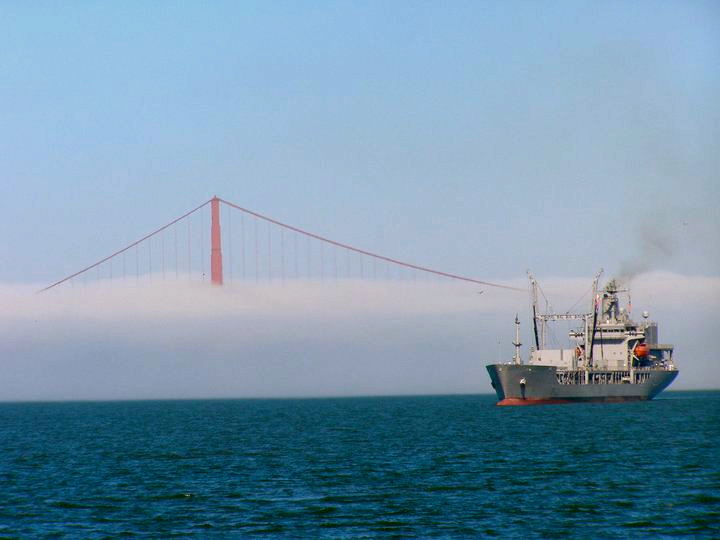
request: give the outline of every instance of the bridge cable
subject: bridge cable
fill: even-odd
[[[250,210],[220,198],[220,201],[228,206],[255,217],[284,228],[306,236],[344,249],[391,263],[399,266],[416,270],[448,278],[482,285],[516,291],[525,292],[525,289],[479,280],[455,274],[440,271],[418,265],[412,264],[371,252],[318,235],[310,232],[287,224],[261,214]]]
[[[132,248],[137,246],[141,243],[194,213],[210,203],[212,199],[210,199],[179,217],[143,237],[108,256],[86,267],[79,271],[51,284],[48,286],[38,291],[39,292],[44,292],[59,285],[92,269],[97,267],[116,256],[125,252]],[[137,262],[137,255],[136,257],[136,264]]]

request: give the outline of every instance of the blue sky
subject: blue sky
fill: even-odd
[[[182,354],[166,344],[186,327],[151,317],[179,291],[160,293],[139,308],[158,338],[121,346],[143,329],[123,309],[125,297],[90,302],[121,313],[106,326],[81,305],[84,298],[23,301],[23,295],[98,260],[215,195],[321,235],[391,257],[479,279],[523,284],[526,268],[555,284],[576,278],[588,286],[593,274],[647,273],[639,282],[646,302],[659,316],[663,338],[678,344],[683,358],[702,362],[680,374],[679,388],[720,386],[720,373],[693,336],[717,334],[716,318],[710,316],[720,302],[720,4],[711,1],[459,2],[73,2],[21,2],[0,4],[0,301],[0,352],[19,371],[0,390],[0,399],[213,396],[471,391],[486,382],[481,362],[500,340],[509,357],[513,314],[527,310],[527,296],[496,301],[479,316],[461,298],[449,309],[436,289],[431,305],[443,306],[420,320],[403,305],[381,311],[388,326],[372,324],[373,310],[359,314],[330,341],[316,339],[324,317],[303,337],[266,346],[251,336],[233,336],[233,350],[207,352],[205,383],[198,382],[192,347]],[[285,367],[274,372],[276,385],[233,361],[244,346]],[[195,348],[219,346],[211,327],[213,301],[199,294]],[[222,320],[225,328],[263,326],[263,316],[249,320],[242,294],[235,291],[239,311]],[[315,375],[295,392],[283,372],[324,373],[320,386]],[[280,310],[289,307],[268,291],[283,325],[302,327],[306,311],[290,324]],[[133,387],[135,368],[148,370],[157,386]],[[438,371],[437,358],[455,357],[463,369]],[[343,300],[360,301],[366,293],[353,288]],[[94,376],[78,380],[72,366]],[[344,376],[358,369],[356,387]],[[358,366],[372,356],[372,369]],[[335,297],[317,303],[337,306]]]
[[[0,7],[0,148],[2,152],[0,280],[45,282],[74,271],[215,194],[299,226],[388,255],[480,278],[515,278],[531,267],[539,275],[591,275],[601,266],[613,272],[638,254],[652,260],[652,267],[692,274],[717,275],[720,262],[718,206],[720,202],[720,7],[714,2],[582,2],[302,3],[77,3],[62,6],[28,1]],[[642,245],[648,229],[672,247],[672,256],[657,257]]]

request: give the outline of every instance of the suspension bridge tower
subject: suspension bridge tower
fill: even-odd
[[[211,199],[211,282],[215,285],[222,285],[223,281],[222,253],[221,246],[220,211],[220,199],[216,196]]]

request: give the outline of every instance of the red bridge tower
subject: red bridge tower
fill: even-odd
[[[211,282],[215,285],[222,285],[223,281],[222,254],[221,245],[220,212],[220,199],[216,196],[211,199]]]

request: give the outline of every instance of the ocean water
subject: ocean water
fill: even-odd
[[[232,400],[0,404],[0,537],[37,538],[170,537],[227,538],[398,538],[549,537],[606,538],[678,536],[720,537],[720,392],[666,392],[653,402],[497,408],[492,396],[401,397],[291,400]]]

